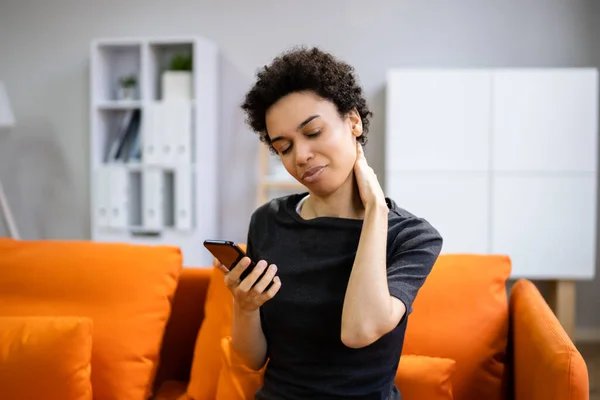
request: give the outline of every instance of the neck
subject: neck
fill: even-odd
[[[332,217],[352,219],[362,219],[364,214],[364,208],[357,185],[354,173],[352,172],[346,181],[334,192],[326,196],[321,196],[311,193],[309,198],[305,202],[301,213],[304,218],[309,219],[320,217]]]

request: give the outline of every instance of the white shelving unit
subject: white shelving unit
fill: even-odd
[[[202,245],[203,240],[218,237],[217,211],[217,186],[218,50],[215,44],[201,37],[181,38],[99,39],[91,44],[90,104],[91,204],[91,240],[106,242],[121,242],[180,246],[186,267],[210,267],[212,258]],[[165,84],[163,74],[175,56],[191,56],[191,72],[175,78],[184,84]],[[132,96],[123,99],[118,90],[120,77],[136,76],[137,84]]]

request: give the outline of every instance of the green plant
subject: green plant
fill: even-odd
[[[193,67],[192,56],[189,54],[176,54],[171,60],[170,65],[168,69],[174,71],[191,71]]]
[[[120,85],[125,88],[130,88],[135,86],[137,82],[137,79],[135,75],[126,75],[128,76],[124,76],[119,79]]]

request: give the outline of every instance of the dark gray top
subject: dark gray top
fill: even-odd
[[[363,224],[362,220],[327,217],[304,220],[297,214],[296,205],[308,193],[301,193],[275,199],[257,209],[252,215],[247,240],[248,254],[253,261],[265,260],[270,264],[276,264],[283,285],[276,296],[260,308],[261,322],[268,346],[267,355],[270,359],[265,372],[264,385],[256,394],[256,400],[282,399],[366,399],[389,400],[402,398],[393,383],[402,350],[408,316],[404,318],[395,329],[369,346],[358,349],[349,348],[341,342],[341,317],[344,298]],[[415,296],[427,277],[442,248],[442,237],[427,221],[399,208],[393,200],[386,199],[388,206],[387,273],[390,294],[402,300],[410,314]]]

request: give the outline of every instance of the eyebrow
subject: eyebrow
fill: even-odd
[[[301,129],[313,120],[320,117],[320,115],[312,115],[299,124],[296,129],[299,130]],[[279,136],[277,137],[272,139],[271,142],[271,143],[275,143],[277,141],[282,140],[285,138],[283,136]]]

